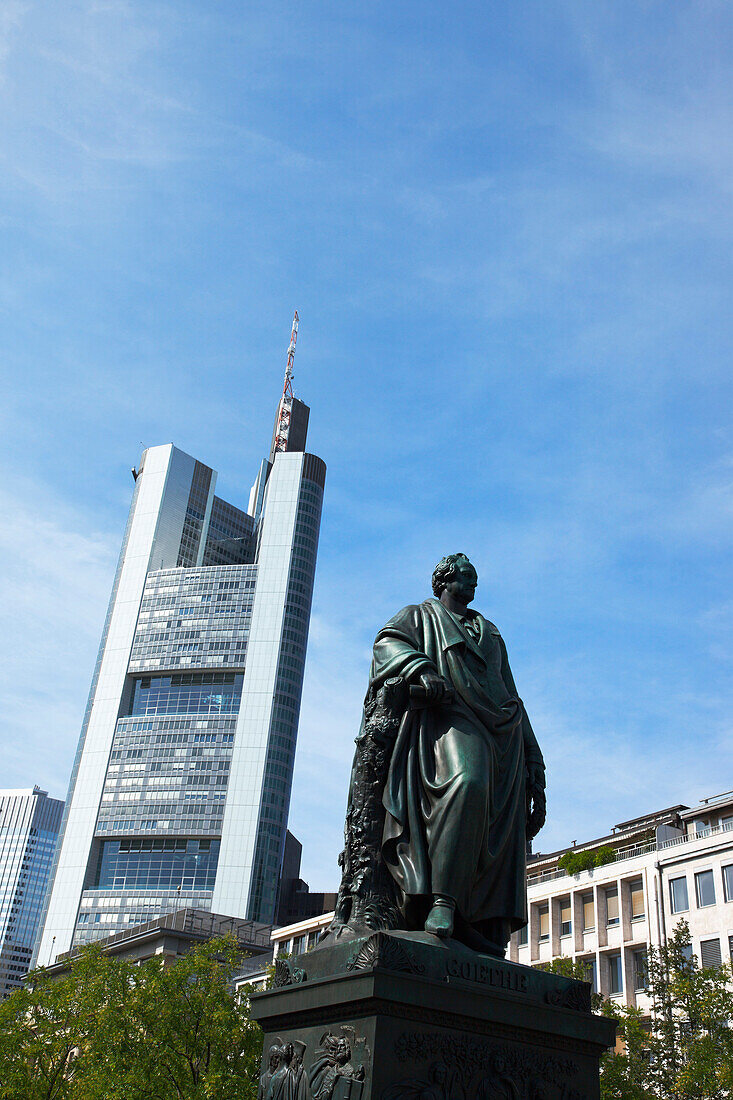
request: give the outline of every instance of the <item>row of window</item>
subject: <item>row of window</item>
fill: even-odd
[[[220,844],[219,840],[137,838],[130,840],[101,842],[95,888],[144,889],[213,888],[218,860]]]
[[[694,874],[695,897],[698,908],[705,908],[716,904],[716,898],[715,879],[713,870],[707,869]],[[689,899],[687,875],[671,878],[669,883],[671,911],[676,914],[689,911]],[[722,866],[722,877],[723,895],[726,902],[733,901],[733,865]]]
[[[618,888],[614,886],[603,890],[606,913],[606,926],[611,927],[620,924],[620,914]],[[631,917],[632,921],[644,919],[645,915],[644,893],[642,880],[629,883]],[[582,895],[580,912],[583,932],[595,931],[596,926],[595,903],[593,893]],[[564,937],[572,935],[572,907],[570,896],[558,900],[560,937]],[[537,906],[539,933],[539,941],[544,942],[550,939],[550,920],[549,901]],[[528,943],[528,929],[526,925],[518,934],[518,944],[522,946]]]

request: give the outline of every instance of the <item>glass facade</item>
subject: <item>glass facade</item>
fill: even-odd
[[[0,997],[4,997],[21,985],[21,980],[29,969],[60,825],[63,803],[49,797],[37,788],[32,790],[0,790]]]
[[[194,673],[159,677],[136,677],[133,682],[134,686],[130,715],[135,716],[151,716],[175,714],[236,714],[240,704],[243,676],[232,673]]]
[[[148,574],[135,632],[129,668],[131,672],[181,668],[220,668],[224,666],[244,666],[257,576],[257,566],[246,566],[179,570],[163,570]]]
[[[116,841],[105,841],[101,844],[95,888],[100,889],[189,889],[212,889],[214,884],[220,844],[218,840],[189,839],[177,837],[173,839],[153,838],[134,838]]]

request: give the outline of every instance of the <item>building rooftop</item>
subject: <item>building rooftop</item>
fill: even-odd
[[[96,941],[109,954],[127,953],[133,946],[137,947],[148,941],[159,938],[163,933],[170,932],[197,942],[204,942],[213,938],[229,934],[234,935],[242,949],[250,952],[254,949],[269,949],[272,926],[252,921],[210,913],[205,910],[188,908],[170,912],[145,923],[133,927]],[[80,947],[57,956],[55,965],[64,964],[72,957],[79,954]]]

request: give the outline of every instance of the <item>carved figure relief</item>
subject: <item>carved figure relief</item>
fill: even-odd
[[[290,1069],[294,1054],[294,1048],[290,1042],[280,1043],[277,1049],[277,1066],[271,1076],[265,1095],[265,1100],[290,1100]]]
[[[338,1036],[326,1031],[321,1037],[319,1047],[315,1052],[314,1061],[309,1071],[308,1075],[312,1100],[360,1100],[366,1070],[363,1065],[356,1066],[352,1064],[352,1044],[345,1034]]]
[[[268,1065],[268,1069],[259,1077],[258,1095],[257,1100],[265,1100],[271,1078],[280,1065],[280,1045],[272,1045],[269,1050]]]

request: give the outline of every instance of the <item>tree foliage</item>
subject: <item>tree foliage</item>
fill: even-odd
[[[617,850],[609,845],[604,845],[594,850],[572,851],[565,852],[558,860],[558,868],[571,875],[597,867],[603,866],[614,861],[617,857]]]
[[[647,990],[652,1006],[651,1018],[639,1009],[594,995],[594,1010],[616,1021],[620,1044],[601,1058],[601,1100],[733,1100],[733,992],[731,966],[702,968],[692,953],[689,929],[685,922],[680,922],[663,948],[649,950],[647,962]],[[541,968],[572,978],[588,979],[583,964],[566,958],[559,958]]]
[[[171,967],[157,957],[138,964],[105,956],[97,946],[89,946],[73,961],[70,973],[55,980],[44,970],[35,971],[22,990],[13,993],[0,1007],[0,1100],[213,1100],[255,1100],[262,1032],[250,1019],[247,999],[237,1000],[228,985],[240,955],[235,940],[226,937],[198,946]]]

